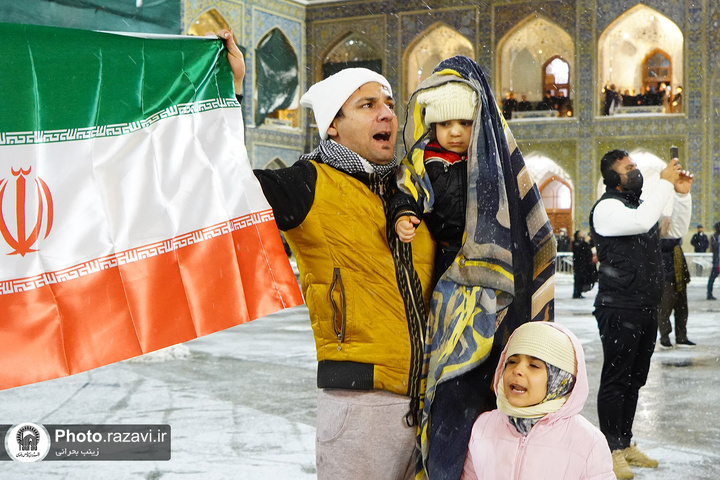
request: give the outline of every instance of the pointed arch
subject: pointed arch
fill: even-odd
[[[643,89],[647,87],[659,87],[662,83],[671,84],[672,76],[672,60],[669,54],[658,48],[656,48],[645,56],[642,63]]]
[[[570,86],[570,63],[560,55],[555,55],[546,61],[542,67],[543,91],[550,91],[552,96],[558,96],[559,93],[563,93],[566,97],[569,96]]]
[[[298,56],[287,37],[280,28],[275,27],[262,37],[255,49],[255,74],[256,85],[262,85],[261,89],[255,88],[255,125],[262,125],[267,119],[271,119],[269,123],[296,128],[299,126],[298,110],[299,100],[299,69]]]
[[[673,21],[656,10],[643,4],[637,4],[615,19],[601,34],[598,40],[598,84],[602,87],[612,84],[616,85],[616,91],[628,98],[644,93],[652,85],[658,90],[662,89],[661,82],[670,91],[683,84],[684,46],[684,37],[682,31]],[[660,63],[650,69],[656,73],[667,73],[662,80],[654,82],[646,64],[651,59]],[[661,57],[653,58],[657,52]],[[601,98],[599,88],[597,98]],[[672,109],[666,108],[667,113]]]
[[[287,167],[287,166],[284,161],[280,158],[279,157],[275,157],[269,162],[267,164],[264,168],[265,169],[272,170],[276,170],[281,169]]]
[[[569,174],[553,159],[544,155],[531,151],[525,158],[527,168],[536,181],[547,214],[554,232],[558,232],[560,228],[566,228],[568,232],[573,232],[574,188],[574,184]]]
[[[360,67],[367,68],[383,75],[383,57],[379,48],[367,36],[352,30],[350,30],[341,35],[334,43],[333,41],[320,57],[320,63],[317,69],[316,76],[317,82],[345,68]]]
[[[441,61],[456,55],[464,55],[471,58],[476,58],[472,42],[459,32],[443,22],[437,22],[418,35],[408,46],[403,54],[404,92],[406,100],[419,84],[431,75],[434,68]]]
[[[545,180],[539,187],[540,194],[549,220],[555,233],[564,227],[568,232],[572,232],[572,214],[573,210],[572,195],[572,190],[567,182],[560,177],[553,175]]]
[[[501,38],[498,44],[496,58],[496,95],[500,98],[504,97],[505,92],[512,91],[526,94],[529,101],[536,102],[542,100],[546,80],[544,66],[554,58],[562,58],[568,65],[568,79],[574,79],[575,48],[573,39],[564,29],[551,20],[541,15],[533,14],[520,21],[517,25]],[[567,83],[567,99],[572,97],[572,80]]]
[[[220,12],[214,8],[210,8],[202,13],[191,22],[188,27],[187,32],[189,35],[204,36],[208,33],[215,33],[220,30],[229,29],[230,27],[228,23]]]

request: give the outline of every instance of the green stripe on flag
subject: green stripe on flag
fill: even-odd
[[[202,102],[216,98],[234,98],[232,76],[222,41],[214,38],[143,38],[90,31],[40,26],[0,23],[0,41],[3,67],[0,71],[0,91],[4,97],[0,105],[0,133],[57,130],[132,123],[144,120],[175,105]]]

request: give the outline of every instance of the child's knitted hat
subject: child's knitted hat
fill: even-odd
[[[300,102],[301,106],[312,108],[321,139],[328,140],[327,130],[335,117],[349,97],[359,88],[367,83],[376,82],[384,86],[392,97],[392,89],[386,78],[371,70],[364,68],[346,68],[315,84],[301,97]]]
[[[526,323],[517,328],[511,337],[507,346],[506,359],[513,355],[520,354],[532,356],[557,367],[573,375],[577,374],[575,350],[569,337],[564,333],[546,322],[537,321]]]
[[[417,97],[417,102],[424,111],[424,116],[423,121],[426,128],[429,128],[432,123],[442,122],[452,120],[474,120],[476,115],[477,95],[473,89],[466,84],[461,82],[452,81],[436,87],[430,88],[421,92]]]

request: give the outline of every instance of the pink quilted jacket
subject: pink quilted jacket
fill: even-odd
[[[497,409],[483,414],[477,419],[473,427],[462,479],[475,480],[615,480],[611,454],[606,440],[600,431],[580,414],[588,395],[588,385],[584,354],[578,339],[563,326],[552,323],[555,327],[569,335],[575,349],[577,361],[577,374],[576,383],[566,403],[557,411],[547,415],[533,426],[527,437],[523,437],[509,421],[508,417]],[[494,379],[495,389],[502,376],[502,367],[505,363],[506,349],[502,354]]]

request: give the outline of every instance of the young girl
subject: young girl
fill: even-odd
[[[566,328],[550,322],[529,322],[517,328],[509,340],[499,362],[494,381],[498,409],[483,413],[476,421],[473,427],[463,474],[463,479],[492,479],[615,480],[612,458],[606,439],[601,432],[580,414],[588,394],[588,385],[582,347],[578,339]]]

